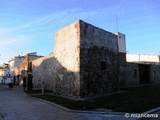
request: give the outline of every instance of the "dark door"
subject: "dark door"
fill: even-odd
[[[33,76],[30,74],[28,74],[28,90],[32,90],[33,84],[32,86],[32,82]]]
[[[139,74],[140,84],[146,84],[150,83],[150,66],[148,65],[144,65],[140,64],[139,67]]]

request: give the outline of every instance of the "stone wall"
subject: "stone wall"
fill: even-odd
[[[68,70],[63,66],[62,66],[60,62],[56,59],[54,54],[51,54],[45,57],[41,58],[40,58],[36,60],[32,61],[32,66],[33,66],[32,70],[33,78],[33,87],[36,88],[41,88],[42,86],[42,82],[44,82],[44,86],[46,90],[51,90],[58,94],[72,96],[79,96],[79,89],[76,88],[80,87],[76,85],[79,85],[76,83],[79,73]]]
[[[80,76],[81,82],[80,80],[81,87],[80,85],[81,90],[80,91],[82,96],[105,94],[105,93],[110,92],[117,90],[119,82],[118,83],[119,70],[118,53],[118,49],[117,36],[112,33],[106,31],[89,24],[82,21],[80,21],[80,45],[81,43],[80,50]]]
[[[32,61],[33,67],[33,77],[34,87],[41,87],[42,80],[43,82],[44,80],[46,89],[52,90],[57,93],[62,95],[73,96],[89,96],[95,95],[104,94],[108,92],[112,92],[116,90],[119,84],[118,80],[119,70],[117,36],[111,33],[91,25],[80,20],[79,20],[59,30],[55,33],[54,54],[47,57],[45,57]]]
[[[53,91],[59,94],[71,96],[71,95],[78,96],[79,96],[80,84],[79,72],[80,66],[79,54],[80,50],[79,30],[79,22],[75,22],[70,25],[66,26],[66,27],[59,30],[55,33],[54,54],[47,57],[45,57],[35,60],[32,62],[33,66],[33,76],[34,86],[37,87],[41,87],[41,84],[43,80],[45,83],[45,88]]]
[[[151,83],[156,83],[160,82],[160,65],[151,65],[150,69],[151,73]]]
[[[50,55],[37,59],[32,61],[32,66],[33,82],[33,87],[36,88],[41,88],[42,86],[42,82],[46,83],[43,85],[45,85],[45,89],[49,90],[53,90],[53,82],[54,72],[53,74],[54,68],[54,54],[50,54]]]
[[[126,81],[124,82],[124,86],[130,86],[139,85],[139,71],[138,64],[134,63],[127,63],[127,65],[125,69],[126,70],[125,73]],[[122,78],[124,75],[125,74],[121,74]],[[122,72],[121,69],[120,71]]]
[[[79,75],[80,67],[80,38],[79,40],[80,32],[79,21],[77,21],[57,31],[55,34],[54,52],[56,61],[60,64],[56,67],[55,74],[55,91],[58,93],[66,95],[74,95],[79,96],[80,88],[80,79]]]
[[[160,82],[160,65],[145,64],[131,63],[127,63],[126,66],[120,66],[120,79],[121,87],[127,87],[131,86],[140,85],[140,70],[139,66],[142,65],[148,66],[149,68],[149,75],[145,75],[148,76],[149,76],[149,78],[147,77],[149,79],[149,83],[146,84],[155,83],[156,83]],[[142,70],[141,72],[143,72]]]
[[[43,81],[45,86],[45,89],[54,91],[55,93],[68,96],[91,96],[103,94],[116,91],[121,87],[132,86],[139,85],[141,76],[139,72],[143,72],[140,66],[144,66],[139,63],[126,63],[126,57],[125,53],[119,53],[118,50],[117,36],[114,34],[106,31],[84,22],[79,20],[59,30],[55,33],[54,48],[54,53],[49,55],[32,61],[33,87],[36,88],[41,88]],[[160,66],[156,65],[149,65],[145,64],[150,67],[143,67],[150,71],[150,75],[149,82],[153,83],[160,82]],[[25,67],[27,59],[20,65]]]

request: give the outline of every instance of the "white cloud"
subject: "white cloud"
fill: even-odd
[[[33,38],[26,35],[13,35],[15,36],[7,37],[4,39],[0,39],[0,47],[4,46],[7,47],[11,46],[12,47],[15,45],[20,45],[27,44],[28,41],[29,43],[32,39]]]
[[[44,16],[40,17],[42,18],[37,18],[37,20],[34,20],[27,23],[21,25],[14,28],[0,28],[0,35],[4,35],[10,33],[10,34],[13,33],[20,31],[22,32],[29,29],[32,30],[37,30],[45,28],[46,29],[51,27],[49,26],[59,26],[61,24],[65,24],[69,22],[73,22],[73,20],[84,19],[93,17],[94,18],[102,16],[111,17],[109,16],[117,14],[113,12],[110,8],[100,9],[92,10],[88,11],[84,11],[80,9],[72,8],[74,9],[69,9],[61,11],[57,11],[52,14]]]
[[[9,31],[9,29],[7,28],[0,28],[0,36],[6,35]]]
[[[100,9],[89,11],[84,11],[80,9],[72,8],[74,9],[71,9],[60,11],[53,12],[52,14],[40,17],[35,20],[29,22],[13,28],[0,28],[0,36],[0,49],[1,47],[0,53],[4,55],[5,53],[5,57],[3,58],[10,58],[16,55],[16,52],[19,51],[23,50],[24,52],[28,50],[27,45],[31,46],[31,44],[34,48],[36,42],[37,45],[39,42],[46,42],[46,40],[43,41],[41,38],[42,36],[44,37],[48,32],[52,33],[51,39],[53,39],[53,32],[58,29],[63,27],[68,24],[75,21],[76,20],[80,19],[84,20],[88,19],[88,20],[96,18],[103,16],[110,17],[110,15],[114,15],[114,12],[110,12],[112,11],[108,8],[101,10]],[[43,43],[40,44],[43,45],[43,44]],[[43,46],[42,46],[42,50],[43,48]],[[38,34],[41,33],[43,34]],[[27,53],[22,53],[25,54]]]

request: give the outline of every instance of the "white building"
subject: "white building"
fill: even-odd
[[[126,39],[125,34],[119,33],[120,32],[116,32],[113,34],[117,35],[117,38],[118,42],[117,40],[119,51],[119,62],[120,66],[125,66],[126,64]]]
[[[12,78],[15,74],[14,73],[14,68],[18,66],[22,61],[24,58],[24,56],[17,56],[19,57],[16,56],[12,58],[8,61],[10,71],[10,75]]]
[[[0,66],[0,83],[2,83],[3,75],[3,68],[4,67]]]
[[[120,32],[116,32],[113,34],[117,35],[118,39],[117,37],[118,41],[119,52],[122,53],[126,53],[126,41],[125,34],[119,33]]]
[[[9,65],[4,63],[5,64],[1,65],[0,70],[0,83],[6,83],[6,84],[11,82],[11,79],[9,79],[10,77],[10,72]]]
[[[5,83],[6,84],[12,82],[13,82],[13,80],[15,73],[14,72],[14,68],[18,66],[22,61],[24,58],[24,56],[16,56],[12,58],[8,61],[8,64],[5,64],[4,62],[4,64],[0,66],[0,83]]]
[[[127,62],[142,63],[149,63],[152,64],[150,63],[155,64],[157,65],[160,64],[160,55],[156,55],[142,54],[127,54],[126,57]]]

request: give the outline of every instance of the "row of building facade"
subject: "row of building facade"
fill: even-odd
[[[52,53],[47,56],[40,56],[35,53],[30,53],[24,56],[15,57],[8,62],[8,68],[4,65],[1,69],[2,72],[0,74],[4,79],[7,75],[13,78],[12,82],[16,84],[20,84],[24,76],[33,75],[32,83],[34,88],[41,88],[42,83],[44,83],[45,89],[51,90],[58,94],[69,96],[92,96],[101,94],[105,94],[109,92],[114,92],[118,90],[122,87],[156,83],[160,82],[160,55],[150,55],[130,54],[126,54],[126,39],[124,34],[118,32],[114,33],[109,32],[94,26],[81,20],[79,20],[57,31],[54,36],[54,53]],[[6,68],[11,72],[4,72]]]

